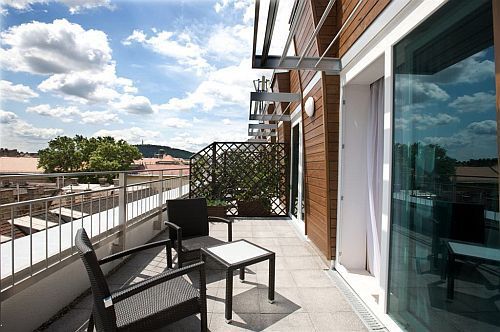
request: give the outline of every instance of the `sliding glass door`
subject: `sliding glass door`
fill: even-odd
[[[402,327],[416,331],[472,331],[500,329],[500,251],[498,178],[499,180],[497,117],[495,102],[495,80],[492,14],[491,0],[460,1],[452,0],[397,44],[394,48],[394,93],[391,237],[390,247],[388,312]]]

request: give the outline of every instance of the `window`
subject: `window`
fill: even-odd
[[[448,3],[395,46],[394,51],[394,93],[391,237],[389,265],[389,314],[402,326],[412,330],[440,331],[494,329],[500,327],[500,315],[498,301],[500,274],[500,257],[497,124],[495,105],[495,78],[491,0],[471,1],[454,0]]]

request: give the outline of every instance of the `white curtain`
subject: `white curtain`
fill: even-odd
[[[384,105],[384,79],[382,78],[370,85],[370,111],[367,136],[367,165],[369,209],[369,214],[367,220],[367,267],[369,272],[378,279],[380,275],[380,240],[381,218],[382,183],[383,151],[383,127]]]

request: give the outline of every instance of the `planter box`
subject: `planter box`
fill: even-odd
[[[208,215],[211,216],[226,218],[226,207],[224,206],[208,206],[207,209]]]
[[[252,201],[237,201],[238,211],[238,216],[253,217],[261,217],[270,216],[271,214],[269,210],[264,205],[261,200],[254,200]]]

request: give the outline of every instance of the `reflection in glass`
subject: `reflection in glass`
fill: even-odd
[[[492,330],[500,328],[500,256],[497,127],[495,96],[493,38],[491,1],[451,1],[394,47],[394,115],[391,230],[388,312],[403,327],[417,331]]]

